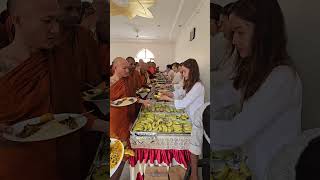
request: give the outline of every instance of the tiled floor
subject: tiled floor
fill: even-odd
[[[130,180],[130,173],[129,164],[127,163],[125,163],[123,170],[121,175],[120,180]]]

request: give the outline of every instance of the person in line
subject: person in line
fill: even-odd
[[[286,49],[287,41],[284,18],[279,3],[275,0],[240,0],[235,4],[229,17],[231,24],[233,35],[233,43],[236,48],[238,56],[236,60],[235,73],[233,84],[234,88],[239,91],[241,95],[240,104],[240,111],[234,115],[229,119],[219,119],[213,117],[211,141],[211,145],[214,150],[219,150],[240,148],[244,156],[248,157],[248,165],[253,175],[253,179],[259,180],[264,179],[268,165],[273,156],[282,146],[298,136],[301,131],[302,88],[301,81],[289,56]],[[211,114],[216,113],[214,108]]]
[[[196,60],[194,59],[189,59],[182,63],[182,68],[184,80],[184,84],[183,88],[173,92],[174,93],[168,92],[162,94],[159,99],[167,101],[174,102],[175,107],[178,109],[185,109],[189,116],[192,117],[195,112],[200,106],[204,104],[204,93],[205,95],[204,87],[200,79],[200,74],[198,64]]]
[[[182,75],[179,71],[179,68],[180,64],[178,63],[173,63],[172,65],[172,69],[174,72],[174,78],[172,80],[172,84],[179,84],[182,80]]]

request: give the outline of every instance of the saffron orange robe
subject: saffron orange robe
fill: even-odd
[[[72,62],[73,66],[77,67],[78,74],[81,82],[88,83],[94,86],[96,86],[102,82],[102,73],[101,58],[99,54],[99,48],[98,44],[95,40],[91,31],[79,26],[68,30],[64,30],[63,34],[61,38],[62,43],[55,50],[61,53],[65,57],[66,61]],[[82,91],[85,90],[83,83],[81,83],[80,86]]]
[[[65,59],[64,53],[54,52],[40,52],[33,55],[4,76],[0,78],[0,123],[4,123],[9,125],[17,122],[36,117],[48,112],[57,113],[79,113],[83,112],[80,95],[80,86],[78,73],[78,68]],[[16,180],[25,179],[40,180],[47,179],[54,180],[64,178],[79,178],[75,172],[80,171],[80,148],[79,139],[79,131],[72,134],[60,138],[47,141],[27,143],[12,143],[8,142],[0,144],[0,179]],[[70,166],[72,161],[72,168],[67,171],[65,166]],[[73,143],[73,146],[68,146]]]
[[[131,122],[129,115],[129,110],[130,106],[122,107],[116,107],[110,106],[110,136],[119,138],[123,141],[127,141],[128,142],[130,134],[129,129]],[[124,97],[128,97],[129,93],[128,83],[128,79],[127,78],[123,78],[112,84],[110,88],[110,100],[113,101]]]
[[[129,93],[129,97],[136,97],[136,92],[140,87],[141,89],[142,85],[139,73],[138,71],[134,70],[128,77],[128,83]],[[137,103],[135,103],[135,104],[129,107],[129,116],[132,117],[131,119],[133,123],[135,119],[136,119],[140,105]]]

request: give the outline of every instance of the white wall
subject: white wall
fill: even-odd
[[[120,56],[125,58],[129,56],[135,57],[136,55],[141,49],[146,48],[148,49],[154,54],[155,58],[155,63],[160,67],[160,71],[165,69],[167,64],[171,64],[175,62],[174,55],[174,44],[172,43],[159,43],[161,42],[153,43],[147,43],[127,42],[111,42],[110,47],[110,52],[111,64],[113,59]]]
[[[279,0],[282,9],[286,20],[289,43],[288,41],[288,50],[296,65],[302,79],[303,87],[303,102],[302,127],[305,129],[320,127],[320,115],[319,111],[320,95],[320,77],[319,73],[320,69],[320,40],[319,36],[320,28],[320,12],[319,14],[320,1],[316,0],[303,1],[299,0]]]
[[[0,12],[1,12],[6,9],[6,5],[7,1],[5,0],[1,0],[0,3]]]
[[[178,59],[179,61],[183,61],[189,58],[193,58],[197,60],[200,70],[200,77],[203,82],[205,86],[206,95],[205,97],[205,101],[210,101],[210,15],[209,0],[203,0],[201,3],[200,10],[195,14],[181,31],[177,37],[176,45],[175,50],[175,59]],[[190,31],[195,27],[196,29],[196,36],[193,41],[189,41],[190,35]]]

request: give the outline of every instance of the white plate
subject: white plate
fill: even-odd
[[[74,114],[67,113],[63,114],[56,114],[54,115],[55,119],[50,121],[46,124],[42,125],[40,130],[34,134],[26,138],[20,138],[16,136],[15,135],[23,131],[24,126],[28,124],[36,124],[40,122],[40,117],[35,118],[20,122],[15,124],[11,126],[13,129],[13,134],[9,134],[3,133],[3,137],[7,139],[7,140],[19,142],[27,142],[42,141],[56,138],[67,135],[80,129],[87,123],[87,118],[79,114]],[[64,125],[57,123],[57,121],[61,121],[69,117],[69,116],[74,117],[76,117],[76,121],[78,125],[78,127],[74,129],[70,129]]]
[[[150,92],[150,89],[146,88],[141,88],[136,92],[137,94],[142,93],[146,93]]]
[[[128,106],[135,103],[136,101],[137,103],[137,98],[135,97],[126,97],[124,98],[118,99],[112,102],[111,105],[112,106],[117,107],[121,107]],[[122,101],[124,99],[128,99],[126,100],[120,104],[118,105],[115,104],[119,101]],[[133,102],[132,102],[128,100],[130,98],[134,100]]]
[[[124,155],[124,147],[121,141],[120,140],[122,148],[120,159],[116,166],[112,169],[110,169],[110,177],[112,177],[112,176],[116,171],[121,163]],[[111,145],[115,143],[115,141],[119,141],[119,140],[114,138],[110,138],[110,151],[111,149]]]

